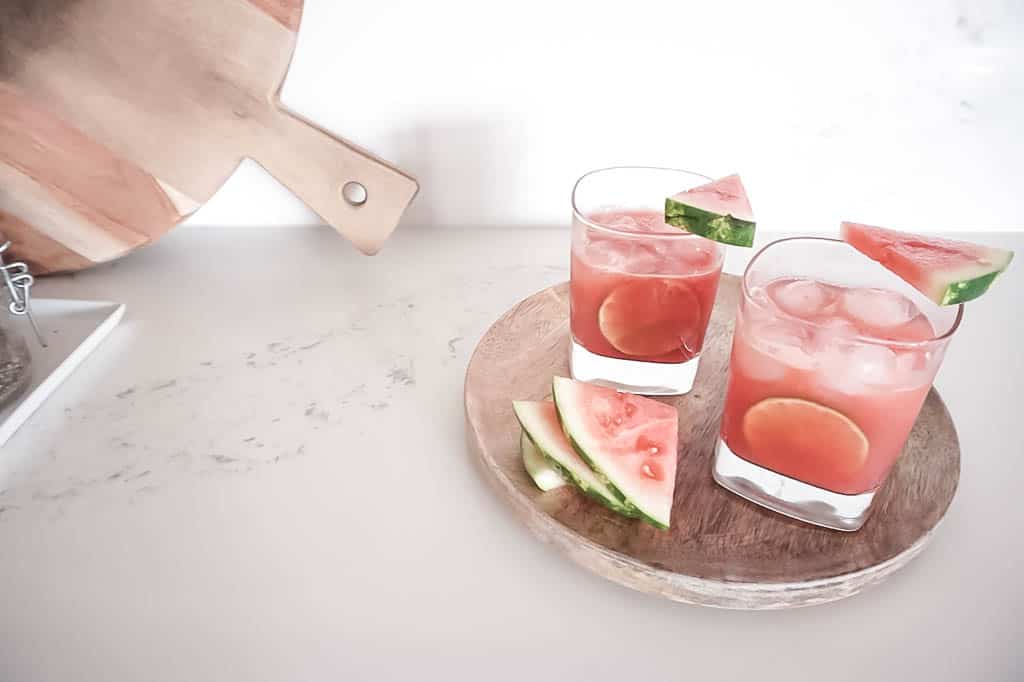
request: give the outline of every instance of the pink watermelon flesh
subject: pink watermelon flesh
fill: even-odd
[[[571,480],[580,489],[615,511],[632,516],[630,509],[601,479],[578,454],[569,443],[559,421],[554,403],[549,401],[513,401],[514,412],[528,438],[548,461],[556,466],[560,473]]]
[[[678,452],[678,415],[675,408],[651,399],[556,376],[553,382],[555,402],[563,428],[571,443],[593,470],[606,479],[610,488],[617,492],[648,521],[661,528],[669,528],[675,482]]]
[[[918,290],[938,305],[957,304],[976,298],[984,293],[998,274],[1006,268],[1012,259],[1014,252],[955,240],[921,236],[888,229],[843,221],[841,228],[842,239],[868,257],[878,262]]]
[[[721,243],[747,247],[752,246],[756,228],[751,208],[739,175],[732,175],[680,193],[665,199],[664,221],[668,224]]]
[[[746,192],[739,175],[734,174],[674,195],[673,199],[681,203],[719,215],[730,215],[741,220],[753,222],[754,217]]]

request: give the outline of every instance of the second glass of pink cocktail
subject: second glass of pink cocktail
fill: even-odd
[[[570,367],[574,378],[652,396],[684,394],[692,388],[720,277],[724,250],[719,244],[663,223],[665,197],[710,181],[706,176],[673,169],[638,167],[618,167],[591,172],[579,179],[573,191],[573,227],[570,289],[572,342]]]
[[[745,273],[733,341],[728,386],[713,476],[722,486],[761,505],[803,521],[840,530],[856,530],[865,522],[873,499],[901,453],[941,363],[946,348],[961,319],[962,306],[937,306],[893,273],[841,241],[821,238],[791,238],[770,244],[754,257]]]

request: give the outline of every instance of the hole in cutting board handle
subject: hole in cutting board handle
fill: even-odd
[[[342,197],[351,205],[356,207],[364,205],[368,198],[368,193],[366,187],[361,183],[354,181],[349,181],[341,189]]]

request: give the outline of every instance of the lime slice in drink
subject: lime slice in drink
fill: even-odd
[[[759,464],[781,473],[791,473],[794,468],[822,473],[825,479],[836,475],[848,475],[860,471],[867,459],[869,444],[866,436],[856,423],[841,413],[824,405],[798,398],[767,398],[753,405],[745,414],[742,421],[742,430],[753,455]]]
[[[686,348],[694,351],[695,337],[699,332],[702,313],[700,301],[687,284],[672,279],[638,278],[614,289],[604,300],[598,312],[599,328],[610,344],[624,354],[640,357],[656,357]]]

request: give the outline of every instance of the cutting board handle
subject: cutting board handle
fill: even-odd
[[[417,181],[380,159],[287,110],[278,104],[272,111],[267,124],[259,129],[258,139],[253,141],[253,158],[319,215],[366,254],[375,254],[397,225],[403,213],[418,191]]]

